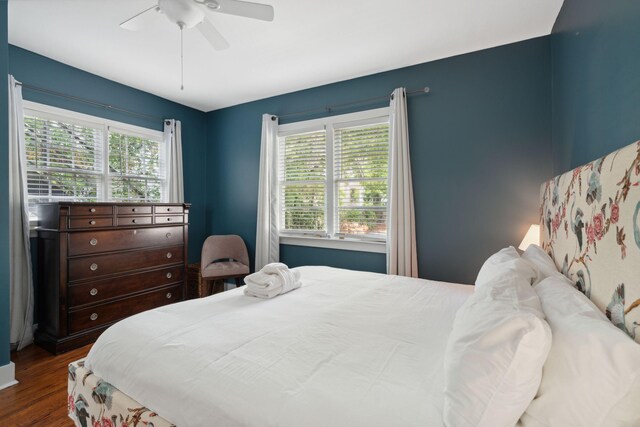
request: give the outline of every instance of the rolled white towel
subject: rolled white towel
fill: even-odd
[[[281,288],[268,290],[264,289],[254,288],[249,286],[245,286],[244,292],[246,296],[256,297],[258,298],[269,299],[281,294]]]
[[[300,287],[301,286],[300,273],[298,270],[287,270],[278,270],[277,274],[270,274],[273,280],[269,281],[269,284],[265,285],[265,280],[263,276],[256,276],[261,280],[260,284],[250,280],[248,275],[245,280],[246,285],[244,291],[245,295],[250,296],[267,299],[272,298],[278,295],[283,294]]]
[[[297,270],[292,270],[286,269],[288,270],[278,270],[277,276],[282,284],[282,292],[280,293],[285,293],[295,288],[297,283],[299,288],[300,272]]]
[[[255,285],[256,287],[267,288],[283,287],[288,288],[292,286],[296,281],[300,280],[300,273],[298,270],[282,269],[274,269],[274,273],[266,273],[262,270],[245,277],[245,283],[248,285]]]
[[[273,287],[281,285],[279,282],[278,276],[274,274],[269,274],[262,271],[258,271],[245,277],[245,283],[249,284],[250,283],[260,287]]]
[[[261,270],[263,272],[269,274],[276,274],[278,271],[289,270],[288,266],[283,263],[277,262],[275,263],[270,263],[264,266]]]

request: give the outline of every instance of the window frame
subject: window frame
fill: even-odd
[[[31,116],[44,119],[60,121],[90,127],[101,130],[103,134],[102,161],[102,173],[95,173],[99,178],[98,202],[107,202],[111,200],[111,181],[112,175],[109,170],[109,134],[111,129],[119,133],[125,132],[130,136],[154,140],[164,145],[164,132],[90,115],[48,105],[24,100],[23,105],[23,116]],[[165,201],[168,194],[166,170],[162,180],[161,202]],[[33,215],[29,221],[32,229],[37,227],[39,219]],[[167,146],[162,148],[161,159],[166,159]],[[140,203],[137,201],[130,201],[130,203]]]
[[[337,213],[336,197],[337,185],[342,180],[336,178],[334,167],[334,130],[336,129],[376,124],[390,121],[390,107],[384,107],[357,112],[283,124],[278,126],[277,137],[277,143],[280,147],[281,138],[293,135],[321,130],[325,132],[326,153],[325,212],[326,232],[313,233],[308,231],[286,230],[281,229],[283,211],[281,208],[278,217],[279,240],[281,244],[381,253],[386,253],[386,239],[365,236],[343,235],[335,231],[335,224]],[[278,199],[281,204],[281,181],[278,177]],[[278,158],[280,153],[278,148]]]
[[[164,136],[163,132],[155,131],[132,126],[128,129],[121,127],[122,123],[113,122],[114,125],[108,124],[107,129],[105,147],[105,154],[107,157],[105,164],[106,187],[106,194],[108,202],[113,200],[113,188],[111,183],[114,178],[120,178],[159,181],[161,194],[159,203],[166,202],[168,198],[167,164],[168,146],[161,147],[164,143]],[[109,167],[109,136],[111,132],[118,134],[122,134],[128,137],[140,138],[158,142],[161,146],[159,150],[159,168],[161,169],[160,178],[153,178],[142,175],[116,174],[110,172]],[[129,200],[122,203],[141,203],[140,201],[134,200]],[[152,131],[157,133],[156,137],[152,136]],[[141,132],[140,129],[141,129],[147,132]]]

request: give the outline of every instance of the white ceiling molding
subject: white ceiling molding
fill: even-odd
[[[157,0],[9,0],[9,43],[83,70],[203,111],[208,111],[268,97],[520,41],[549,34],[562,5],[562,0],[309,0],[252,0],[274,5],[275,19],[269,22],[211,13],[208,18],[230,43],[229,49],[215,52],[199,32],[185,32],[184,74],[185,88],[180,90],[180,29],[160,15],[143,30],[132,32],[120,28],[119,23],[154,4]]]

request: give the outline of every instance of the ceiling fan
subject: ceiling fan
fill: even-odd
[[[274,21],[274,8],[270,5],[262,4],[237,0],[158,0],[157,4],[142,11],[121,23],[120,27],[128,30],[135,31],[142,28],[149,17],[155,13],[163,14],[181,29],[190,29],[196,27],[215,50],[228,49],[229,45],[226,40],[206,17],[206,12],[222,13],[266,21]]]
[[[182,30],[196,28],[215,50],[222,50],[230,47],[228,42],[208,19],[206,15],[209,12],[233,15],[265,21],[274,21],[274,10],[271,5],[235,0],[158,0],[157,4],[142,11],[121,23],[120,27],[132,31],[136,31],[144,27],[148,20],[158,13],[163,14],[171,22],[179,27],[181,31],[181,66],[183,71],[183,45]],[[181,91],[184,85],[181,84]]]

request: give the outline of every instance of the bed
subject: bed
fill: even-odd
[[[268,301],[246,297],[238,289],[145,312],[121,321],[104,332],[85,359],[69,365],[69,415],[77,426],[243,426],[443,426],[445,351],[459,309],[475,294],[472,286],[322,267],[300,267],[303,287]],[[541,191],[541,244],[560,271],[606,315],[615,326],[639,342],[640,298],[639,268],[640,264],[640,141],[543,184]],[[535,420],[526,425],[546,425]]]
[[[72,389],[70,395],[91,396],[98,378],[107,378],[139,403],[112,407],[167,408],[162,415],[181,426],[299,425],[302,419],[305,426],[352,425],[358,420],[372,426],[407,425],[435,425],[431,421],[442,418],[442,368],[444,347],[457,309],[473,291],[469,286],[322,267],[301,267],[302,288],[268,301],[246,297],[239,289],[142,313],[110,327],[91,350],[83,367],[74,365],[76,378],[91,373],[88,387]],[[113,416],[105,402],[102,415]],[[154,420],[154,426],[171,424],[165,421]],[[102,389],[114,389],[105,384]]]

